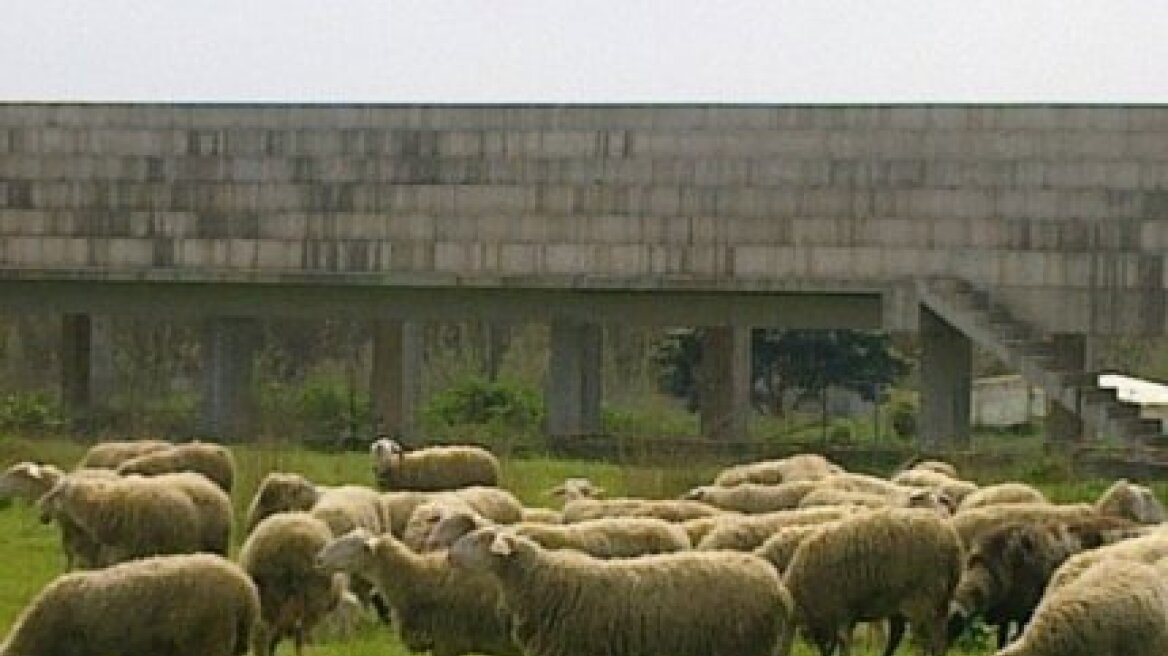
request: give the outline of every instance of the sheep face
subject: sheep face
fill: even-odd
[[[475,530],[457,540],[448,550],[448,560],[453,567],[469,571],[493,571],[504,561],[514,554],[519,540],[514,534],[492,527],[488,527]]]
[[[374,552],[376,538],[366,529],[358,528],[332,541],[317,554],[316,561],[316,568],[329,572],[350,572],[360,569],[362,563],[366,561]]]
[[[434,551],[448,548],[463,536],[475,530],[478,526],[474,517],[468,513],[460,511],[448,514],[439,520],[430,531],[425,544],[425,551]]]
[[[547,491],[547,495],[559,498],[566,502],[582,499],[597,499],[604,498],[607,493],[606,489],[596,485],[586,478],[568,478],[562,483]]]
[[[371,446],[370,451],[372,462],[372,469],[375,474],[385,471],[393,467],[398,460],[404,455],[404,449],[401,444],[393,440],[385,438],[377,439]]]
[[[682,500],[705,501],[707,486],[701,486],[693,488],[679,497]]]
[[[60,477],[61,471],[51,466],[28,462],[22,462],[13,465],[0,476],[0,499],[6,499],[12,497],[19,497],[34,500],[40,497],[52,488]]]

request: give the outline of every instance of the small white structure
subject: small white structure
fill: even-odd
[[[1045,394],[1041,389],[1031,386],[1019,375],[1004,375],[973,380],[971,404],[971,423],[976,426],[1003,428],[1024,425],[1033,419],[1045,416],[1046,410]]]
[[[1168,429],[1168,385],[1120,374],[1101,374],[1098,378],[1098,386],[1104,388],[1115,389],[1117,398],[1121,401],[1134,404],[1140,406],[1140,417],[1147,419],[1158,419],[1161,423],[1162,431]]]

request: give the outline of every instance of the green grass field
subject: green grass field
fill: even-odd
[[[551,501],[542,492],[568,476],[586,476],[609,489],[611,494],[669,498],[692,486],[709,480],[717,465],[696,463],[667,467],[629,466],[580,461],[541,459],[517,459],[504,462],[505,485],[530,506],[549,505]],[[0,511],[0,591],[0,630],[5,634],[20,611],[39,589],[64,569],[56,529],[39,523],[32,509],[19,503]],[[275,445],[269,446],[241,446],[234,449],[240,469],[234,499],[238,518],[242,516],[258,481],[269,471],[296,471],[319,483],[334,484],[345,482],[372,484],[367,457],[364,453],[328,454]],[[0,437],[0,466],[4,467],[21,460],[35,460],[67,467],[78,459],[85,446],[62,440],[29,440]],[[320,656],[403,656],[407,653],[388,629],[369,625],[355,639],[344,642],[324,642],[310,647],[308,653]],[[1107,485],[1107,481],[1091,480],[1043,486],[1052,499],[1062,501],[1091,499]],[[953,649],[948,653],[968,656],[993,653],[987,645]],[[879,654],[878,644],[856,650],[860,654]],[[794,653],[809,656],[815,652],[801,644]],[[285,643],[279,653],[292,654],[291,645]],[[909,647],[902,647],[902,653],[910,653]]]

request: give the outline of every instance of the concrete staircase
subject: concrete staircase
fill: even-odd
[[[1100,438],[1118,441],[1129,446],[1138,446],[1163,436],[1160,421],[1140,418],[1138,406],[1118,400],[1114,390],[1098,387],[1098,373],[1071,369],[1061,363],[1058,350],[1047,333],[1018,319],[1003,305],[995,301],[991,294],[961,279],[917,280],[917,293],[922,304],[970,338],[977,345],[993,353],[1006,364],[1015,369],[1030,383],[1043,389],[1048,399],[1080,417],[1086,429]]]

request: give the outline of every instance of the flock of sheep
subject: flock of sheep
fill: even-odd
[[[849,653],[857,624],[871,623],[892,655],[907,631],[926,655],[938,656],[977,619],[997,628],[999,656],[1163,656],[1168,653],[1168,533],[1164,508],[1148,488],[1120,479],[1094,503],[1053,504],[1034,488],[1017,482],[979,487],[942,461],[921,461],[887,479],[845,471],[817,454],[733,466],[680,499],[609,498],[587,479],[569,479],[552,491],[564,499],[562,509],[528,508],[499,486],[499,462],[487,451],[466,445],[405,451],[394,441],[378,440],[371,452],[377,485],[320,486],[296,473],[270,473],[260,484],[242,522],[247,532],[236,562],[228,561],[235,465],[230,450],[216,444],[147,441],[99,443],[70,472],[27,461],[0,474],[0,496],[29,499],[45,521],[57,523],[68,569],[32,600],[0,647],[0,656],[203,656],[272,655],[280,642],[291,639],[297,654],[324,627],[343,632],[359,619],[376,616],[393,627],[408,650],[443,656],[786,656],[799,632],[824,656]]]

